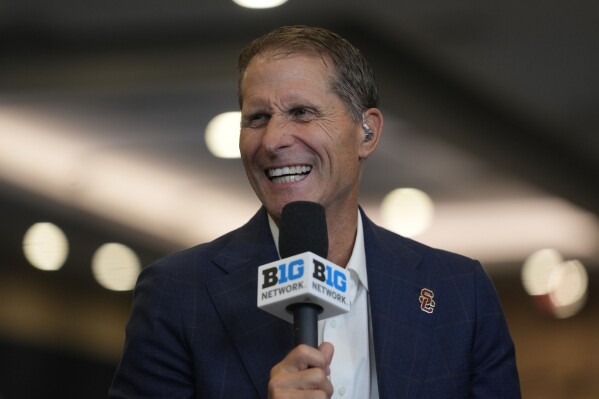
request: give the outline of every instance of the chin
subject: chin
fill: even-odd
[[[279,201],[266,203],[265,206],[268,212],[277,222],[280,220],[283,208],[289,203],[297,201],[301,201],[302,199],[301,199],[294,198],[283,201]]]

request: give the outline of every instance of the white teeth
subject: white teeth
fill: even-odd
[[[306,173],[310,171],[312,167],[308,166],[289,166],[291,167],[286,167],[273,169],[269,169],[267,174],[271,177],[275,177],[285,175],[291,175],[295,174]]]
[[[281,183],[285,183],[296,182],[302,180],[306,177],[307,173],[311,171],[311,167],[304,165],[296,165],[294,166],[288,166],[280,168],[268,169],[268,176],[272,178],[273,183],[277,184]]]
[[[275,184],[289,183],[294,182],[298,182],[302,180],[307,176],[305,175],[286,175],[288,176],[277,177],[272,179],[272,182]]]

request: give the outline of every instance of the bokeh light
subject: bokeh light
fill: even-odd
[[[60,228],[51,223],[45,222],[41,222],[35,224],[30,227],[24,236],[23,241],[23,247],[24,255],[31,265],[41,270],[51,271],[61,269],[68,256],[69,249],[67,237]]]
[[[279,6],[287,2],[287,0],[232,0],[237,4],[243,7],[248,8],[260,9],[267,8],[271,8]]]
[[[549,296],[553,309],[554,316],[558,318],[565,318],[570,317],[578,313],[584,306],[586,302],[588,289],[588,274],[582,263],[576,260],[564,262],[552,275],[550,282],[551,287]]]
[[[551,276],[554,272],[564,261],[562,256],[556,249],[547,248],[535,252],[528,257],[524,263],[521,273],[521,277],[524,288],[529,295],[545,295],[549,293],[550,289],[550,282]]]
[[[126,291],[134,288],[137,278],[141,270],[141,263],[133,250],[123,244],[115,243],[108,243],[101,246],[95,253],[92,259],[92,268],[93,274],[98,283],[109,290],[118,291]]]
[[[524,263],[521,273],[522,281],[525,290],[533,299],[538,308],[543,312],[558,318],[564,318],[571,317],[580,312],[586,303],[588,288],[588,274],[583,264],[577,260],[564,261],[563,257],[556,249],[548,248],[537,251],[529,256]]]
[[[432,223],[434,212],[434,204],[430,197],[422,191],[414,188],[398,188],[389,193],[383,200],[380,207],[381,212],[382,224],[387,228],[397,233],[407,237],[413,237],[425,231]]]
[[[221,158],[240,158],[239,141],[241,114],[240,112],[227,112],[215,116],[208,124],[205,131],[205,140],[208,150],[215,156]]]

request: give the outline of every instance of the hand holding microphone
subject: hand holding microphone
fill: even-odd
[[[281,397],[288,397],[292,394],[294,398],[314,398],[317,391],[324,392],[327,398],[331,397],[333,393],[333,387],[329,377],[329,367],[331,363],[333,355],[333,345],[325,341],[318,349],[303,344],[295,347],[283,360],[272,368],[268,388],[269,399],[275,399]]]
[[[258,272],[258,307],[294,324],[295,341],[296,347],[279,363],[272,369],[269,384],[269,398],[275,398],[290,391],[300,391],[308,397],[315,391],[322,391],[330,398],[334,389],[328,377],[334,348],[330,343],[323,343],[317,350],[318,340],[318,320],[338,315],[349,311],[350,305],[347,296],[347,284],[350,275],[346,270],[326,260],[328,252],[328,237],[325,211],[322,205],[310,202],[299,201],[287,204],[283,209],[280,224],[279,249],[282,259],[259,267]]]

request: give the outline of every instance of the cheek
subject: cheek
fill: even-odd
[[[255,169],[252,155],[250,152],[241,150],[241,159],[244,170],[247,176],[250,180],[250,183],[255,173]]]
[[[340,126],[335,120],[329,119],[323,119],[325,118],[314,121],[314,124],[319,132],[319,134],[322,134],[321,138],[329,143],[333,143],[338,140],[339,135],[341,130]]]
[[[242,160],[245,164],[247,160],[251,159],[257,148],[257,143],[255,139],[253,141],[250,134],[244,134],[243,131],[240,135],[239,144],[239,148]]]

